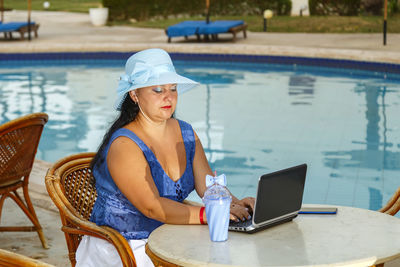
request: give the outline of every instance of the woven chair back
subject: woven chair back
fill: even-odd
[[[44,113],[35,113],[30,115],[24,116],[4,124],[0,126],[0,186],[10,185],[19,181],[24,177],[28,177],[31,171],[37,149],[43,128],[48,120],[48,115]]]
[[[59,173],[60,180],[59,182],[65,196],[73,209],[72,211],[77,212],[83,219],[89,220],[95,202],[97,197],[97,194],[95,186],[95,181],[90,168],[90,163],[93,157],[89,157],[73,161],[60,168]]]
[[[90,216],[97,197],[97,193],[93,176],[90,167],[91,161],[96,153],[80,153],[62,159],[57,162],[48,171],[45,179],[47,191],[60,212],[60,216],[62,223],[62,231],[64,231],[69,253],[69,258],[73,267],[76,263],[75,254],[81,240],[84,235],[92,236],[104,239],[113,244],[117,250],[120,256],[124,266],[136,266],[134,256],[130,247],[127,241],[118,231],[106,226],[99,226],[89,221]]]

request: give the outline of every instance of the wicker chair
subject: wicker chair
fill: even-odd
[[[397,214],[397,213],[400,209],[400,187],[399,187],[392,197],[386,204],[386,205],[379,210],[379,212],[385,213],[393,216]],[[379,264],[371,266],[372,267],[383,267],[384,265],[384,263],[380,263],[382,264]]]
[[[29,267],[56,267],[53,265],[51,265],[41,261],[19,254],[12,252],[6,250],[0,249],[0,266],[15,267],[22,267],[20,266]]]
[[[387,203],[386,205],[379,210],[380,212],[388,214],[394,216],[400,209],[400,187],[399,187],[392,197]]]
[[[136,266],[134,255],[127,241],[118,231],[106,226],[99,226],[89,221],[92,210],[97,197],[97,193],[94,184],[94,179],[91,173],[90,162],[96,153],[80,153],[61,159],[49,169],[45,179],[47,190],[51,198],[59,210],[63,227],[60,229],[64,232],[69,252],[69,256],[72,266],[76,265],[75,253],[83,235],[87,235],[101,238],[108,241],[114,245],[120,256],[124,266]]]
[[[48,249],[48,246],[40,224],[29,196],[28,189],[29,178],[42,131],[44,126],[48,120],[48,115],[44,113],[36,113],[24,116],[6,123],[0,126],[0,212],[0,216],[5,199],[9,197],[13,199],[32,222],[34,226],[4,226],[0,227],[0,231],[37,231],[43,247]],[[16,190],[22,188],[25,203]]]

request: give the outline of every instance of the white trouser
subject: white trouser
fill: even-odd
[[[105,240],[98,238],[90,236],[83,236],[81,241],[76,252],[76,260],[77,262],[76,267],[123,267],[122,262],[118,253],[116,249],[112,244]],[[127,240],[132,250],[138,267],[154,267],[153,263],[145,252],[145,246],[147,242],[147,239],[143,239],[139,240]]]

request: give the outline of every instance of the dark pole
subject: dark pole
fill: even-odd
[[[272,18],[273,14],[274,13],[270,10],[268,9],[263,12],[264,24],[264,32],[268,31],[267,30],[268,19]]]
[[[3,24],[4,20],[4,7],[3,0],[0,0],[0,4],[1,14],[1,21]]]
[[[210,21],[209,17],[210,15],[210,1],[208,0],[206,0],[206,23],[208,24]]]
[[[264,18],[264,32],[268,31],[267,30],[267,20],[268,19]]]
[[[28,0],[28,39],[30,42],[31,38],[31,0]]]
[[[387,33],[387,0],[385,0],[384,3],[384,15],[383,32],[383,45],[386,45],[387,41],[386,35]]]

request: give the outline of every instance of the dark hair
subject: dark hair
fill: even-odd
[[[103,140],[95,156],[91,162],[90,167],[92,171],[95,166],[104,162],[105,158],[103,156],[103,152],[106,148],[108,144],[113,133],[117,130],[123,127],[134,120],[139,112],[139,108],[137,104],[130,98],[128,94],[122,104],[120,113],[118,117],[111,126],[107,132],[104,136]]]

